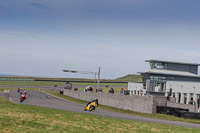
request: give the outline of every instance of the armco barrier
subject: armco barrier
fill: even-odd
[[[33,79],[0,79],[0,81],[33,81]]]
[[[195,106],[194,105],[186,104],[178,103],[167,101],[167,106],[172,107],[176,107],[180,108],[189,109],[189,112],[194,112],[195,110]]]
[[[190,119],[199,119],[200,121],[200,113],[190,112],[189,113],[189,109],[178,108],[176,107],[160,106],[157,106],[157,113],[160,113],[169,115],[173,115],[173,116],[185,118]]]
[[[99,102],[99,104],[123,109],[130,110],[137,112],[148,113],[156,113],[156,106],[160,106],[164,104],[162,103],[166,103],[167,98],[162,98],[160,99],[155,96],[149,95],[144,96],[132,95],[133,96],[121,94],[116,94],[101,92],[92,92],[88,91],[86,92],[79,90],[77,91],[65,89],[64,91],[64,95],[76,98],[83,100],[89,101],[93,99],[98,98]]]
[[[200,120],[200,113],[189,112],[181,111],[180,113],[180,117],[185,118],[192,119],[196,119]]]

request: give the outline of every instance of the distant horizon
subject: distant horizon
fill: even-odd
[[[70,77],[51,77],[37,76],[38,77],[32,76],[28,76],[18,75],[6,74],[0,73],[0,77],[20,77],[18,78],[22,77],[26,77],[39,78],[66,78],[79,79],[89,79],[94,80],[94,78],[80,78],[72,77],[74,78]],[[128,74],[117,78],[111,79],[103,79],[106,80],[113,80],[129,75],[141,75],[139,74]]]

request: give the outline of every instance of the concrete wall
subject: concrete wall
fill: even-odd
[[[128,95],[118,94],[114,94],[102,92],[97,92],[99,93],[93,92],[88,92],[90,91],[85,92],[80,90],[81,91],[67,90],[68,89],[64,90],[64,95],[70,96],[79,99],[88,101],[93,100],[96,98],[98,98],[99,102],[99,104],[113,107],[120,108],[127,110],[131,110],[136,112],[149,113],[156,113],[156,106],[161,106],[165,104],[165,106],[167,101],[166,97],[164,97],[160,98],[155,96],[149,95],[144,96],[132,95],[133,96]]]
[[[178,92],[182,93],[180,92],[189,93],[193,93],[200,94],[200,83],[198,82],[189,82],[173,81],[167,81],[166,87],[169,92],[170,87],[171,89],[172,87],[172,91],[174,92]]]

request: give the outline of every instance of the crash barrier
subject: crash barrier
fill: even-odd
[[[194,105],[188,104],[177,103],[175,102],[167,101],[167,106],[171,107],[182,108],[190,110],[188,111],[191,112],[196,112],[197,111]]]
[[[142,96],[134,95],[130,96],[130,95],[119,94],[115,94],[103,92],[91,92],[89,91],[85,92],[81,90],[76,91],[67,89],[64,89],[64,95],[87,101],[93,100],[96,98],[98,98],[99,104],[113,107],[120,108],[137,112],[148,113],[156,113],[156,106],[164,106],[167,104],[167,100],[166,97],[159,97],[151,95]]]
[[[33,79],[0,79],[0,81],[33,81]]]
[[[189,113],[189,109],[179,108],[175,107],[161,106],[157,106],[156,113],[166,114],[168,115],[172,115],[178,117],[192,119],[199,119],[200,121],[200,113],[190,112]]]

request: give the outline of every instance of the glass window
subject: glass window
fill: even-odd
[[[150,62],[150,68],[153,69],[154,67],[154,62]]]
[[[157,82],[151,81],[149,85],[148,83],[149,87],[149,91],[154,92],[165,92],[165,88],[166,86],[165,82]]]
[[[154,62],[150,62],[150,65],[151,69],[167,69],[167,64],[165,63]]]
[[[167,79],[165,77],[157,76],[150,76],[150,80],[155,81],[159,81]]]

